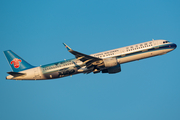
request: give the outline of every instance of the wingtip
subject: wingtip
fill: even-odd
[[[62,44],[66,47],[64,48],[67,48],[68,51],[72,49],[66,44],[64,43]]]
[[[61,43],[65,46],[67,45],[65,43]]]

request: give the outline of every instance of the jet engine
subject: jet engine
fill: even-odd
[[[118,65],[117,59],[115,58],[106,58],[108,59],[103,59],[104,65],[106,68],[113,67]]]
[[[121,68],[119,63],[117,66],[112,67],[102,70],[102,73],[107,73],[112,74],[116,73],[121,72]]]
[[[116,58],[107,58],[109,59],[105,59],[103,60],[104,64],[104,67],[105,65],[106,69],[102,70],[102,73],[107,73],[111,74],[120,72],[121,70],[120,64],[118,63]]]

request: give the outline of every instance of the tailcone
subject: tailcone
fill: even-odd
[[[13,80],[14,76],[10,75],[9,75],[5,77],[7,78],[5,79],[9,80]]]

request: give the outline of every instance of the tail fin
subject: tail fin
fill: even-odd
[[[11,68],[14,72],[17,72],[31,68],[35,67],[31,65],[24,60],[12,51],[10,50],[6,50],[8,51],[4,51],[4,54],[7,59],[8,62]]]

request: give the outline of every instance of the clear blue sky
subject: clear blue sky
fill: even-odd
[[[0,120],[56,120],[125,120],[180,120],[180,58],[179,54],[180,38],[180,0],[122,0],[105,0],[99,1],[95,0],[85,1],[73,0],[69,1],[59,0],[48,1],[42,0],[32,0],[28,1],[20,0],[0,0],[0,58],[1,62],[0,77]],[[83,53],[90,54],[126,46],[151,40],[152,39],[165,39],[175,43],[178,45],[177,49],[165,55],[159,56],[121,65],[122,69],[121,73],[111,75],[107,74],[90,74],[86,75],[82,74],[64,78],[44,81],[18,81],[6,80],[7,72],[11,70],[3,54],[4,50],[11,49],[31,64],[37,66],[55,62],[75,57],[66,50],[62,44],[64,42],[69,45],[73,49]]]

